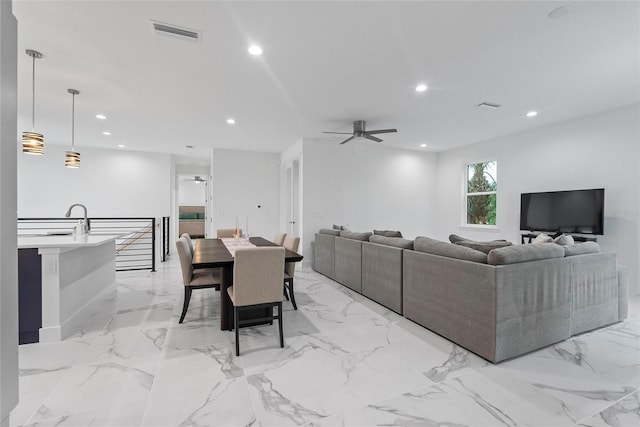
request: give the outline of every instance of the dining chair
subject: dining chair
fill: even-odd
[[[217,238],[230,238],[235,237],[236,229],[218,229],[217,232]],[[242,235],[242,231],[243,230],[239,229],[239,234]]]
[[[283,246],[284,241],[287,235],[286,233],[277,232],[275,236],[273,242],[274,243],[279,246]]]
[[[219,275],[221,277],[222,272],[222,268],[196,268],[193,273],[211,273],[215,275]],[[183,233],[180,237],[185,239],[188,245],[190,253],[192,257],[194,253],[194,249],[192,239],[188,233]],[[220,287],[216,285],[216,290],[219,291]]]
[[[284,347],[282,319],[282,284],[284,277],[284,268],[285,250],[281,247],[260,247],[256,248],[239,249],[235,252],[233,286],[226,289],[234,307],[234,315],[236,356],[239,356],[239,329],[241,325],[256,322],[278,320],[279,327],[280,347]],[[269,315],[258,319],[240,320],[240,312],[250,308],[264,308],[269,309]],[[273,314],[273,306],[278,306],[277,315]]]
[[[285,295],[289,294],[291,302],[295,310],[297,310],[297,305],[295,301],[294,290],[294,283],[295,263],[291,262],[285,264],[284,279],[284,291]],[[289,250],[293,252],[297,252],[299,247],[300,237],[286,236],[283,244],[284,248]]]
[[[176,242],[183,278],[183,283],[185,291],[184,296],[183,308],[179,323],[182,323],[185,317],[193,290],[207,288],[220,287],[221,279],[219,272],[214,272],[194,271],[192,263],[192,255],[186,239],[181,236]]]

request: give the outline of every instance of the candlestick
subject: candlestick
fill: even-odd
[[[247,238],[250,236],[249,233],[248,216],[246,218],[246,225],[245,234]]]

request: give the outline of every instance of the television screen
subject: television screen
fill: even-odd
[[[532,231],[548,231],[566,233],[591,234],[603,235],[604,199],[604,189],[590,189],[588,190],[558,191],[553,192],[525,193],[521,194],[520,229]]]

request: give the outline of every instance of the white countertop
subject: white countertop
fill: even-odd
[[[18,249],[35,248],[64,248],[68,249],[86,246],[97,246],[114,240],[124,235],[114,234],[109,235],[101,234],[90,234],[82,236],[62,235],[18,235]]]

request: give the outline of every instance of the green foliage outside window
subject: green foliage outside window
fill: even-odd
[[[481,162],[467,165],[467,183],[466,194],[467,216],[467,224],[476,225],[496,225],[497,169],[497,161]]]

